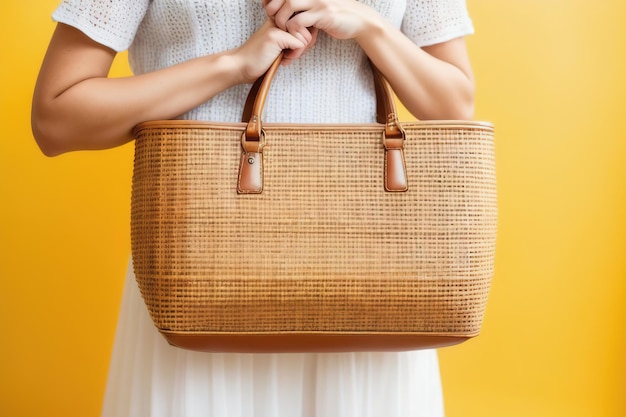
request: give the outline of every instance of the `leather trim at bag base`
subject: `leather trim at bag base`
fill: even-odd
[[[456,345],[466,341],[475,336],[453,336],[415,335],[409,334],[403,335],[391,334],[387,335],[379,334],[330,334],[326,333],[294,334],[285,333],[267,334],[231,334],[181,333],[160,331],[170,345],[188,350],[218,353],[222,352],[245,353],[275,353],[350,352],[403,351],[438,348]]]

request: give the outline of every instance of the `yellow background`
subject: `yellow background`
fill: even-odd
[[[482,335],[469,343],[441,351],[441,366],[448,417],[533,416],[626,416],[625,304],[626,192],[626,47],[626,2],[619,0],[467,0],[478,34],[468,39],[478,84],[477,118],[496,123],[500,214],[496,273]],[[49,16],[58,0],[3,1],[0,7],[2,49],[0,61],[0,327],[0,415],[9,417],[34,416],[97,416],[100,408],[126,265],[129,254],[129,206],[132,145],[109,151],[75,153],[49,159],[39,153],[29,130],[29,106],[36,75],[53,26]],[[128,73],[124,59],[117,60],[115,75]]]

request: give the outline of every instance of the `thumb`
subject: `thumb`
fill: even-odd
[[[282,49],[290,49],[292,50],[304,48],[307,46],[306,42],[287,32],[276,28],[273,34],[273,38],[276,44]]]

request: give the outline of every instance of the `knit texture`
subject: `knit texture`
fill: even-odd
[[[131,68],[135,74],[150,72],[204,55],[216,53],[241,46],[267,18],[259,0],[217,0],[195,1],[165,0],[64,0],[52,16],[54,20],[74,26],[96,41],[117,51],[129,49]],[[346,123],[370,122],[376,119],[371,73],[365,54],[354,41],[336,40],[321,33],[316,45],[301,58],[288,67],[281,67],[272,85],[265,109],[264,120],[270,122]],[[464,0],[362,0],[400,29],[419,46],[430,45],[473,33],[473,29]],[[250,85],[239,85],[220,93],[211,100],[180,117],[187,119],[218,121],[239,121]],[[307,106],[299,105],[306,100]]]

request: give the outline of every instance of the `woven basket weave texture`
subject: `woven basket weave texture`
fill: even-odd
[[[159,329],[177,332],[259,333],[296,332],[409,333],[476,336],[480,330],[494,267],[496,220],[496,193],[493,130],[489,125],[470,122],[431,123],[425,122],[403,123],[407,138],[405,154],[410,191],[403,193],[386,193],[383,186],[384,164],[381,127],[265,125],[264,188],[262,195],[238,195],[236,190],[243,124],[228,126],[206,123],[161,122],[141,125],[136,131],[136,149],[131,222],[133,258],[136,277],[152,318]]]

